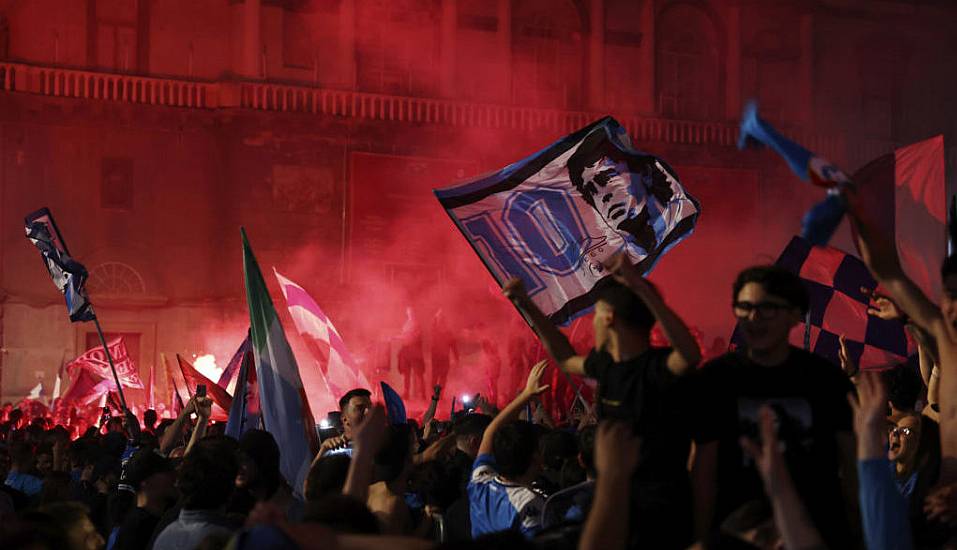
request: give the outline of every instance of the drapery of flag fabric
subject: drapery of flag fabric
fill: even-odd
[[[64,403],[76,403],[82,405],[86,405],[95,400],[115,385],[111,380],[104,380],[84,369],[79,369],[71,375],[72,381],[70,386],[60,399]]]
[[[625,252],[644,274],[649,272],[661,255],[693,231],[701,206],[681,185],[674,170],[658,157],[634,149],[623,128],[612,117],[605,117],[563,138],[547,148],[502,169],[453,187],[434,191],[436,197],[500,285],[512,276],[522,278],[530,297],[553,322],[563,324],[591,307],[599,290],[609,280],[602,264],[618,252]]]
[[[313,457],[318,448],[318,441],[315,422],[303,386],[296,360],[284,333],[264,279],[247,238],[245,231],[241,230],[243,249],[243,261],[245,285],[250,315],[250,333],[259,390],[259,399],[264,428],[273,435],[282,451],[280,469],[298,497],[302,495],[304,481]]]
[[[190,393],[183,394],[180,392],[184,391],[185,383],[182,379],[182,372],[179,373],[180,380],[177,380],[177,369],[173,369],[166,357],[165,353],[160,352],[160,355],[166,375],[168,394],[169,392],[169,404],[174,416],[178,416],[179,412],[185,407],[185,403],[190,397]]]
[[[121,336],[110,341],[107,345],[115,366],[117,377],[122,386],[143,390],[144,386],[140,378],[135,365],[127,350],[125,343]],[[97,377],[109,382],[111,388],[115,391],[115,384],[108,360],[103,347],[98,345],[71,361],[66,367],[71,376],[75,378],[77,370],[86,370]]]
[[[251,352],[249,331],[247,329],[247,334],[243,341],[238,348],[223,371],[217,383],[219,386],[228,391],[231,383],[237,378],[242,360],[245,354]]]
[[[252,349],[242,355],[233,397],[233,401],[224,435],[238,439],[249,430],[258,428],[260,419],[260,409],[258,393],[258,388]]]
[[[877,284],[861,260],[835,248],[815,246],[803,238],[793,237],[775,264],[799,275],[810,295],[810,350],[839,365],[839,336],[845,335],[849,356],[862,368],[882,368],[906,361],[907,341],[903,325],[897,321],[887,321],[867,314],[869,300],[861,291],[862,287],[873,291]],[[804,330],[792,334],[792,344],[802,347]],[[743,340],[736,329],[731,342],[737,346],[743,345]]]
[[[767,145],[783,157],[791,169],[800,179],[828,189],[827,197],[810,208],[802,220],[802,237],[815,245],[827,245],[843,218],[846,211],[846,205],[839,192],[841,185],[847,184],[850,180],[839,168],[777,132],[771,125],[759,117],[756,103],[752,101],[746,105],[740,125],[738,148],[743,150],[747,145],[760,144]]]
[[[903,267],[912,280],[934,301],[941,297],[940,267],[946,254],[947,218],[946,210],[945,153],[943,136],[939,135],[929,139],[899,148],[872,161],[857,171],[852,177],[862,202],[862,207],[879,229],[896,243]]]
[[[147,409],[155,410],[155,367],[152,363],[149,368],[149,371],[146,394],[147,404]]]
[[[230,411],[232,406],[232,397],[221,387],[202,374],[190,363],[178,354],[176,354],[176,358],[188,388],[195,388],[201,384],[206,385],[207,389],[207,394],[212,400],[214,404],[212,408],[212,420],[223,421],[227,419],[228,411]]]
[[[27,238],[40,250],[45,265],[56,286],[64,295],[71,321],[90,321],[96,316],[86,294],[84,284],[88,275],[86,268],[70,256],[66,244],[58,230],[51,213],[46,207],[26,216],[25,221]]]
[[[282,275],[274,268],[274,273],[278,281],[287,305],[288,310],[298,332],[303,339],[312,355],[319,372],[332,394],[330,397],[333,403],[348,391],[354,388],[372,389],[368,380],[357,364],[337,330],[312,297],[299,285]]]
[[[398,393],[389,385],[385,382],[381,380],[380,384],[389,422],[390,424],[395,425],[405,424],[407,420],[406,410],[403,401]]]

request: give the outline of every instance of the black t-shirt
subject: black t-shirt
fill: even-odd
[[[748,501],[765,498],[762,484],[752,462],[744,455],[739,442],[740,435],[757,437],[757,412],[762,403],[770,404],[777,414],[779,437],[784,446],[790,472],[810,514],[817,524],[843,522],[844,511],[839,479],[838,433],[852,431],[852,415],[846,396],[854,388],[840,368],[819,356],[792,346],[786,362],[773,367],[757,365],[740,353],[732,352],[712,360],[695,373],[692,380],[694,386],[692,431],[696,443],[718,442],[716,521],[720,521]]]
[[[685,386],[667,367],[667,359],[672,350],[668,348],[650,348],[642,354],[630,360],[616,363],[608,352],[593,349],[585,360],[584,367],[586,375],[598,381],[597,411],[599,419],[615,419],[632,423],[636,433],[642,437],[642,458],[638,468],[638,477],[644,479],[656,478],[665,472],[685,477],[687,457],[690,449],[690,437],[681,411],[685,404],[683,398]]]
[[[633,535],[646,547],[666,550],[686,548],[691,542],[691,490],[686,467],[690,446],[690,434],[683,411],[687,404],[687,378],[674,375],[667,367],[667,359],[673,350],[667,348],[652,348],[630,360],[616,363],[608,352],[593,350],[585,360],[585,374],[598,380],[597,411],[600,419],[614,419],[629,422],[642,440],[640,461],[632,481],[632,515],[630,519]]]

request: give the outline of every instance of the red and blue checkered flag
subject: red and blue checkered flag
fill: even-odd
[[[867,314],[869,299],[860,289],[875,290],[877,284],[861,260],[835,248],[812,245],[808,240],[795,236],[777,260],[777,265],[798,275],[806,286],[810,297],[808,324],[801,333],[795,331],[791,342],[802,347],[803,334],[809,336],[806,348],[815,353],[839,365],[839,336],[845,335],[849,357],[863,369],[887,367],[907,360],[907,341],[903,324],[897,321],[887,321]],[[743,340],[737,328],[732,337],[732,345],[743,346]]]

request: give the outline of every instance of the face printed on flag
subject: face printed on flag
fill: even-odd
[[[500,284],[512,277],[521,277],[530,296],[551,320],[562,324],[584,311],[593,303],[596,284],[607,276],[602,264],[618,252],[626,252],[643,273],[649,272],[661,254],[692,232],[699,210],[698,203],[682,187],[675,172],[662,160],[632,148],[620,124],[607,117],[506,168],[452,188],[434,191],[440,202]]]

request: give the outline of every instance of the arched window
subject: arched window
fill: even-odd
[[[719,64],[721,45],[720,35],[715,23],[707,12],[691,3],[676,3],[659,14],[655,31],[656,43],[656,73],[658,108],[660,114],[668,117],[710,120],[723,118],[723,79]]]
[[[133,267],[121,262],[108,261],[97,265],[90,270],[86,288],[93,297],[126,297],[141,296],[146,293],[146,286],[143,278]]]
[[[583,85],[583,54],[585,50],[582,20],[575,6],[569,0],[522,0],[513,4],[512,21],[512,50],[513,56],[512,101],[519,105],[549,108],[577,108],[581,106]]]

